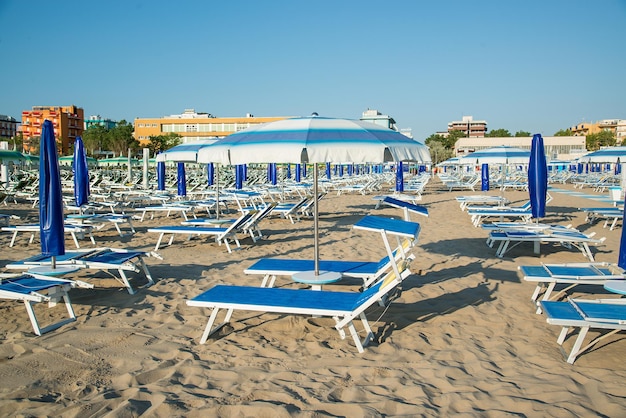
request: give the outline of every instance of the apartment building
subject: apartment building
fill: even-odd
[[[7,140],[13,138],[17,135],[17,129],[19,122],[14,118],[10,116],[4,115],[0,115],[0,140]]]
[[[60,146],[61,155],[67,155],[70,151],[77,136],[81,136],[84,130],[84,110],[74,105],[70,106],[35,106],[29,111],[22,111],[22,131],[24,139],[24,146],[25,150],[29,150],[29,143],[32,138],[41,136],[41,131],[44,120],[49,120],[53,123],[55,139]]]
[[[84,124],[84,129],[86,130],[94,126],[102,126],[107,129],[113,129],[117,124],[117,122],[107,118],[103,118],[99,115],[92,115],[87,119],[85,119]]]
[[[598,133],[602,131],[608,131],[613,133],[619,146],[626,138],[626,119],[605,119],[594,122],[582,122],[569,128],[573,135],[578,136],[585,136]]]
[[[170,133],[175,133],[181,136],[183,143],[210,139],[217,139],[248,128],[255,125],[290,118],[288,117],[258,117],[248,114],[244,117],[216,117],[208,113],[198,113],[193,109],[186,109],[182,114],[166,116],[159,118],[136,118],[134,122],[134,137],[143,145],[149,142],[151,136],[155,136],[166,135]]]
[[[455,131],[462,131],[465,137],[473,138],[477,138],[484,137],[487,130],[487,122],[483,120],[473,120],[473,116],[463,116],[461,121],[453,121],[448,123],[448,133]]]

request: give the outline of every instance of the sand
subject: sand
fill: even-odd
[[[481,193],[443,191],[436,181],[430,182],[421,202],[430,210],[430,218],[412,216],[422,228],[409,278],[404,281],[402,293],[386,311],[377,306],[367,313],[377,338],[359,355],[351,339],[341,340],[330,319],[236,311],[232,323],[202,346],[198,343],[209,312],[184,302],[217,283],[259,286],[259,277],[243,275],[243,270],[261,257],[311,258],[313,252],[312,221],[306,218],[292,225],[287,219],[271,218],[260,224],[267,238],[255,244],[248,238],[242,240],[242,249],[231,254],[210,240],[175,241],[173,245],[159,250],[164,260],[146,259],[157,284],[130,295],[114,280],[101,273],[79,273],[76,278],[92,276],[93,290],[74,289],[70,292],[78,320],[42,337],[34,336],[22,303],[0,301],[0,416],[65,416],[245,417],[512,416],[622,416],[626,402],[626,342],[619,333],[577,359],[574,365],[567,364],[556,341],[560,328],[546,324],[545,317],[536,313],[530,298],[535,285],[523,282],[516,271],[518,265],[548,262],[586,262],[580,251],[545,245],[537,256],[529,245],[521,245],[499,260],[485,243],[487,232],[472,226],[468,216],[460,210],[454,196]],[[376,208],[371,195],[329,193],[320,203],[321,254],[323,258],[378,260],[385,254],[381,239],[377,234],[354,230],[350,227],[365,214],[400,216],[400,210],[389,207]],[[612,231],[586,222],[578,207],[606,205],[592,200],[555,192],[545,221],[571,225],[607,238],[605,245],[592,249],[597,261],[616,262],[621,228]],[[151,226],[179,223],[180,218],[157,214],[154,219],[135,223],[137,234],[121,239],[112,228],[95,232],[98,245],[151,251],[158,236],[144,231]],[[8,248],[9,234],[1,233],[0,265],[40,252],[39,245],[22,237],[15,248]],[[0,211],[20,215],[23,222],[36,221],[36,213],[26,204],[11,204]],[[48,309],[39,303],[37,312],[43,323],[65,314],[62,307]],[[601,287],[577,288],[573,295],[602,296]],[[513,203],[527,201],[527,192],[505,191]],[[347,290],[357,289],[356,281],[328,285]],[[278,278],[277,286],[297,287],[289,278]],[[568,338],[564,346],[568,353],[574,340]]]

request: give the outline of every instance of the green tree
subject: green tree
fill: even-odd
[[[96,152],[107,150],[108,133],[109,135],[108,129],[101,125],[91,125],[87,130],[83,131],[82,137],[85,149],[87,155],[96,155]]]
[[[165,151],[173,147],[182,143],[182,138],[179,134],[171,132],[165,135],[151,136],[149,138],[150,142],[146,145],[150,150],[151,155],[155,155],[160,152]]]
[[[530,132],[524,131],[517,131],[514,136],[517,137],[528,137],[532,136]]]
[[[431,140],[428,144],[433,164],[437,164],[442,161],[444,161],[452,157],[453,153],[453,149],[447,149],[443,143],[439,141],[435,140]]]
[[[485,134],[485,137],[511,137],[511,135],[509,131],[505,129],[495,129]]]
[[[567,129],[565,130],[562,129],[558,131],[553,135],[556,136],[571,136],[573,135],[571,130],[569,129]]]
[[[610,146],[614,146],[616,143],[616,139],[614,133],[606,130],[603,130],[594,134],[590,134],[586,136],[586,146],[587,150],[591,151],[595,151],[603,147]]]
[[[139,143],[133,136],[134,127],[123,119],[122,121],[118,122],[116,126],[108,131],[106,148],[118,155],[124,155],[130,147],[132,152],[136,152],[139,148]]]

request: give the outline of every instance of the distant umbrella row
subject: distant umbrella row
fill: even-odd
[[[39,164],[40,156],[31,154],[23,153],[16,151],[0,149],[0,162],[5,163],[9,162],[18,163],[22,162],[26,164]],[[87,164],[91,166],[127,166],[129,162],[128,157],[117,157],[101,159],[97,159],[92,157],[87,157]],[[71,154],[70,156],[63,156],[58,158],[58,163],[62,166],[64,165],[71,166],[74,158]],[[135,159],[130,158],[130,164],[139,166],[143,164],[143,160]],[[149,159],[149,164],[152,165],[156,164],[156,158]]]

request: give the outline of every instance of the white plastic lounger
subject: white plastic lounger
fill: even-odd
[[[231,238],[236,244],[237,248],[241,248],[240,243],[236,235],[241,229],[257,212],[255,209],[244,214],[234,222],[226,227],[205,227],[184,225],[174,226],[166,226],[150,228],[146,232],[154,232],[160,234],[155,247],[156,252],[159,248],[165,234],[172,234],[167,245],[171,245],[175,235],[180,234],[188,235],[188,240],[195,236],[202,236],[207,235],[214,236],[218,244],[224,243],[229,253],[233,253],[229,241]]]
[[[132,223],[132,216],[125,214],[116,214],[113,213],[109,214],[76,214],[68,215],[65,222],[70,224],[74,224],[79,226],[86,225],[93,226],[95,229],[100,230],[106,225],[113,225],[121,237],[134,234],[136,232]],[[128,232],[125,234],[119,226],[125,223],[128,223]]]
[[[14,225],[2,227],[2,231],[12,232],[13,234],[10,242],[9,247],[13,247],[18,233],[23,232],[30,233],[31,235],[29,240],[29,244],[34,241],[35,234],[40,233],[40,226],[37,224],[27,224],[23,225]],[[83,225],[82,226],[70,224],[65,224],[64,229],[65,233],[69,233],[74,241],[76,248],[81,248],[78,239],[79,235],[82,239],[83,235],[88,235],[93,245],[97,244],[96,243],[92,233],[93,226]]]
[[[179,212],[184,219],[189,220],[188,213],[189,211],[195,219],[194,207],[190,205],[176,204],[166,204],[164,205],[154,206],[150,206],[135,208],[135,211],[141,212],[140,220],[142,223],[147,213],[150,212],[150,219],[154,219],[154,214],[160,212],[165,212],[168,218],[172,212]]]
[[[465,196],[460,196],[456,197],[457,202],[459,202],[461,210],[464,211],[468,208],[470,208],[475,205],[482,206],[488,205],[489,207],[498,206],[503,206],[509,203],[508,199],[502,196],[490,195],[467,195]]]
[[[335,321],[335,327],[339,333],[341,338],[346,339],[345,327],[349,330],[359,353],[364,351],[364,347],[372,340],[374,336],[365,314],[367,308],[384,298],[410,274],[409,270],[402,266],[399,278],[392,270],[383,280],[363,292],[343,292],[320,290],[218,285],[188,301],[186,305],[213,309],[199,343],[204,344],[210,335],[214,333],[224,325],[230,322],[234,310],[243,310],[267,313],[277,313],[301,315],[313,315],[323,317],[332,317]],[[353,322],[356,318],[361,320],[366,336],[361,340]],[[217,316],[220,309],[226,309],[224,323],[214,327]]]
[[[136,273],[143,272],[148,282],[142,287],[146,287],[154,284],[153,278],[143,258],[151,256],[161,259],[160,254],[137,251],[109,248],[97,248],[85,250],[67,251],[63,256],[56,256],[56,261],[57,265],[70,265],[82,268],[107,271],[112,270],[117,270],[119,277],[109,273],[113,277],[124,285],[128,292],[131,296],[135,291],[130,283],[126,272],[132,272]],[[51,257],[40,254],[6,265],[6,269],[17,269],[26,270],[34,267],[43,266],[51,265]]]
[[[34,333],[38,336],[58,328],[70,322],[75,321],[76,317],[72,307],[68,292],[72,288],[76,287],[87,288],[92,288],[93,286],[85,282],[55,278],[45,276],[30,274],[22,274],[18,275],[3,275],[0,279],[0,299],[19,300],[23,301],[27,311]],[[49,307],[54,307],[59,301],[63,301],[68,312],[68,318],[42,328],[39,324],[33,306],[34,303],[47,302]]]
[[[541,306],[546,315],[548,323],[563,327],[556,342],[562,346],[571,329],[579,328],[578,335],[567,359],[568,363],[573,364],[578,356],[596,344],[603,339],[620,331],[626,330],[626,299],[605,299],[589,300],[576,299],[565,301],[542,301]],[[596,329],[611,330],[607,333],[602,333],[585,346],[582,345],[587,334],[590,329]]]

